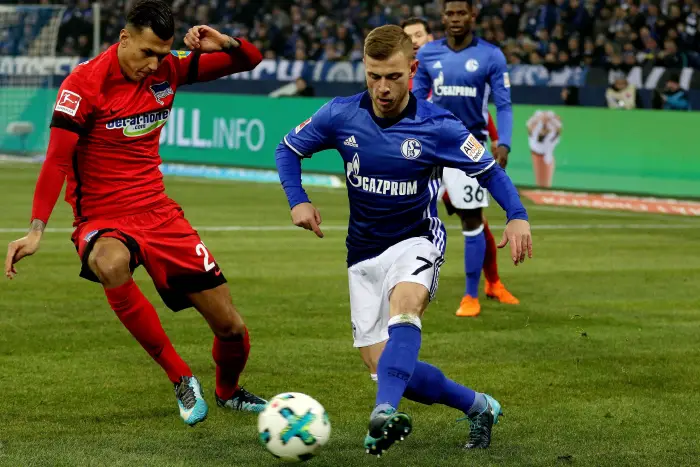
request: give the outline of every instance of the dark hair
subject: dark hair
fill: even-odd
[[[429,24],[425,19],[417,17],[412,17],[405,20],[401,23],[401,28],[404,29],[408,26],[414,25],[421,24],[425,27],[426,34],[431,34],[431,29]]]
[[[127,24],[139,30],[140,31],[146,28],[150,28],[161,40],[170,40],[174,35],[174,18],[169,4],[162,0],[137,0],[127,14]]]
[[[442,9],[444,10],[446,7],[448,3],[455,2],[459,2],[463,1],[468,4],[469,8],[473,7],[473,0],[442,0]]]

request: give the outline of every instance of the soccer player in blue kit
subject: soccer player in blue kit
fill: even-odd
[[[526,212],[511,181],[475,137],[450,113],[428,102],[416,99],[407,89],[417,67],[410,39],[399,26],[387,25],[374,30],[366,37],[364,55],[368,91],[350,97],[333,99],[285,136],[275,152],[281,182],[288,199],[293,223],[323,237],[320,213],[311,203],[301,184],[301,160],[325,149],[336,149],[344,162],[350,209],[348,233],[346,242],[351,312],[354,342],[371,374],[377,374],[378,384],[375,408],[371,413],[365,447],[368,453],[378,456],[412,431],[411,416],[396,410],[402,397],[427,404],[439,403],[461,410],[470,421],[470,433],[465,448],[487,448],[491,440],[491,430],[501,413],[500,404],[490,396],[476,392],[449,379],[438,368],[418,360],[421,343],[421,318],[436,290],[446,242],[446,231],[437,214],[437,197],[441,168],[446,166],[457,168],[480,180],[506,212],[508,221],[501,244],[510,243],[511,258],[516,265],[532,254],[532,240]]]
[[[442,16],[447,38],[426,43],[417,53],[418,67],[413,83],[413,92],[418,99],[427,99],[432,88],[432,102],[449,111],[459,118],[481,143],[485,143],[487,136],[488,110],[487,105],[491,93],[497,108],[497,120],[500,139],[494,156],[502,167],[506,166],[512,138],[513,119],[510,95],[510,83],[505,57],[498,47],[474,36],[472,29],[474,14],[471,0],[444,0]],[[478,290],[487,247],[487,240],[482,209],[488,206],[488,197],[476,179],[469,177],[462,171],[451,168],[445,168],[442,181],[450,200],[450,206],[460,216],[465,243],[465,258],[466,290],[456,314],[463,317],[477,316],[481,309],[478,299]],[[499,279],[496,283],[486,280],[486,295],[504,303],[517,304],[518,300],[508,292]]]

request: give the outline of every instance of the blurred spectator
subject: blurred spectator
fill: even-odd
[[[679,52],[675,41],[671,39],[667,39],[664,43],[664,50],[657,55],[656,65],[663,66],[669,68],[682,68],[688,66],[688,61],[685,54]]]
[[[673,75],[668,79],[664,90],[661,96],[663,103],[663,110],[681,110],[686,111],[691,110],[689,99],[688,92],[680,87],[679,76]]]
[[[296,86],[296,91],[295,96],[304,97],[314,97],[315,93],[314,89],[306,82],[304,78],[298,77],[295,82]]]
[[[617,77],[611,87],[606,90],[606,97],[608,108],[615,109],[623,109],[627,110],[644,107],[642,106],[639,94],[635,86],[629,83],[625,77]]]
[[[579,98],[579,89],[574,86],[570,86],[562,89],[560,96],[564,105],[569,106],[576,106],[580,105]]]

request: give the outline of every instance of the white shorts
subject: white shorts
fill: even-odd
[[[469,177],[463,170],[445,167],[443,171],[442,183],[450,199],[450,202],[454,208],[462,210],[470,210],[488,207],[489,203],[488,191],[480,186],[476,178]]]
[[[429,291],[431,301],[437,289],[440,266],[444,261],[442,252],[426,238],[418,237],[405,240],[391,247],[378,256],[353,265],[348,270],[351,313],[354,347],[364,347],[388,340],[388,322],[390,317],[389,298],[395,286],[401,282],[411,282],[424,285]]]

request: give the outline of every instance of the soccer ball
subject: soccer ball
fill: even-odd
[[[321,404],[310,396],[300,393],[289,392],[280,394],[271,399],[258,418],[258,431],[260,443],[273,455],[282,460],[290,462],[300,462],[308,460],[316,456],[329,439],[331,428],[327,412]]]

